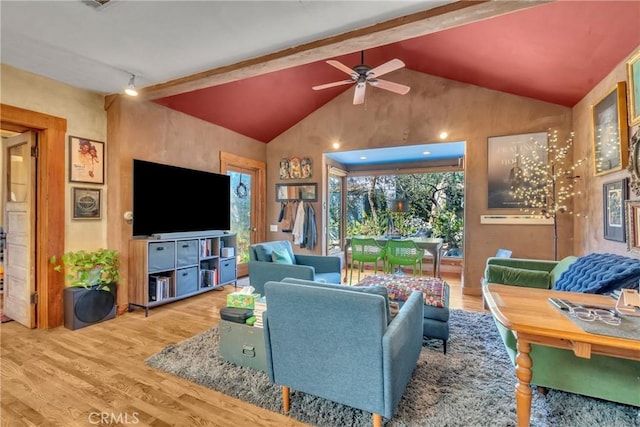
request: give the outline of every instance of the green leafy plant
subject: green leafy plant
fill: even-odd
[[[92,289],[110,291],[109,285],[118,281],[119,277],[119,258],[117,250],[101,249],[94,251],[72,251],[64,253],[59,259],[55,256],[51,257],[50,262],[54,267],[54,271],[63,272],[63,267],[66,274],[65,279],[69,287],[83,287],[88,289]]]
[[[454,211],[446,210],[440,210],[432,219],[432,235],[435,237],[439,237],[443,238],[444,242],[449,244],[449,248],[457,248],[461,246],[463,238],[463,219],[457,216],[457,215]]]

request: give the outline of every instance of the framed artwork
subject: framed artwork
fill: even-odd
[[[523,201],[516,198],[511,189],[519,184],[522,179],[522,157],[533,158],[540,162],[547,164],[547,132],[539,132],[523,134],[492,137],[488,137],[488,209],[514,209],[531,207]]]
[[[101,189],[72,187],[72,205],[73,219],[101,219]]]
[[[279,178],[282,179],[288,179],[290,178],[289,173],[289,160],[285,158],[284,158],[280,160],[279,167]]]
[[[627,242],[628,250],[634,253],[640,253],[640,200],[635,201],[626,201],[627,229]]]
[[[276,201],[278,202],[295,200],[317,202],[317,183],[309,183],[307,184],[276,184]]]
[[[630,173],[630,184],[631,190],[638,196],[640,196],[640,123],[631,129],[631,137],[629,143],[629,164],[628,169]]]
[[[627,167],[628,154],[627,137],[626,86],[625,82],[619,82],[611,91],[592,106],[592,122],[593,148],[595,168],[595,175],[601,175],[620,170]]]
[[[604,239],[625,242],[626,237],[625,224],[625,202],[628,197],[627,190],[628,181],[627,178],[603,184],[603,206],[604,228]]]
[[[637,54],[633,56],[627,64],[628,86],[628,109],[629,125],[632,126],[640,123],[640,51]]]
[[[98,184],[104,184],[104,143],[74,136],[69,136],[69,178],[71,182],[76,182]]]

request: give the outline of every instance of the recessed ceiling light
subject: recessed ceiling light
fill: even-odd
[[[448,133],[444,131],[440,133],[440,139],[446,139],[448,137]]]
[[[362,160],[366,160],[367,158],[367,156],[360,156],[359,159]]]
[[[336,143],[333,143],[333,147],[334,149],[338,149],[340,148],[340,144],[338,142],[334,142]]]
[[[422,154],[425,155],[429,155],[432,153],[429,151],[423,151]]]

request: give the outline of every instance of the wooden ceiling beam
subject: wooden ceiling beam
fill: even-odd
[[[401,17],[359,29],[269,54],[194,74],[144,88],[138,88],[138,98],[148,100],[157,99],[227,83],[343,55],[425,35],[477,21],[548,3],[548,0],[538,1],[499,1],[480,0],[476,1],[459,1],[424,11]]]

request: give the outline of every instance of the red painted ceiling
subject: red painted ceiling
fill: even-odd
[[[404,61],[408,69],[449,79],[570,107],[574,105],[640,44],[640,1],[559,1],[427,35],[365,51],[365,63],[376,66],[394,58]],[[249,137],[267,143],[345,90],[353,90],[352,84],[314,92],[312,86],[345,79],[348,75],[321,61],[314,63],[156,100],[160,104],[232,130]],[[360,63],[360,52],[334,58],[350,67]]]

